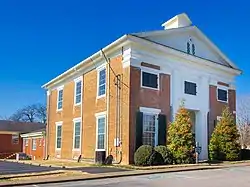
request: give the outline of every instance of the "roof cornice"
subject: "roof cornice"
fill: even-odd
[[[52,85],[61,81],[61,80],[66,78],[71,75],[76,73],[81,69],[86,69],[92,64],[94,60],[99,59],[102,57],[102,53],[100,53],[100,50],[92,55],[74,66],[58,76],[50,81],[43,85],[42,88],[47,89],[49,89]],[[102,49],[105,54],[106,52],[106,55],[114,51],[119,44],[123,43],[127,39],[128,35],[123,35],[123,36],[119,38],[104,48]]]

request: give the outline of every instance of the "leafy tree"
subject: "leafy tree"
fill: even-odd
[[[184,104],[182,103],[176,115],[174,122],[171,123],[168,130],[168,144],[167,146],[173,155],[175,163],[179,164],[184,163],[193,163],[194,161],[193,149],[194,145],[194,139],[192,133],[192,125],[190,115],[188,111],[184,108]]]
[[[210,141],[209,148],[209,155],[211,160],[237,160],[239,159],[240,151],[240,146],[239,135],[235,120],[228,107],[227,107],[223,110],[222,115],[222,117],[215,128]]]

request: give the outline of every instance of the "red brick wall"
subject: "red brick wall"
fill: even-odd
[[[44,144],[45,146],[44,141],[46,140],[42,137],[39,137],[35,138],[30,138],[23,140],[23,152],[27,154],[28,156],[29,154],[34,161],[34,159],[36,160],[40,160],[44,158],[45,157],[44,153],[45,149]],[[35,141],[36,141],[36,150],[32,150],[32,140]],[[25,142],[27,139],[28,143],[26,146]]]
[[[217,86],[210,85],[209,93],[210,99],[210,104],[209,121],[208,131],[209,135],[209,139],[214,129],[215,121],[217,121],[217,116],[221,116],[223,110],[227,105],[232,113],[235,111],[236,111],[236,94],[235,90],[228,90],[228,103],[218,101],[217,98]],[[235,117],[235,114],[234,115]]]
[[[131,81],[130,84],[130,139],[130,163],[133,162],[133,157],[135,150],[135,137],[136,117],[136,113],[139,109],[139,107],[145,107],[161,109],[161,113],[166,115],[167,117],[168,123],[170,119],[170,75],[164,74],[160,74],[160,80],[159,82],[160,90],[156,90],[144,88],[141,88],[141,70],[135,67],[131,67],[130,70]]]
[[[13,144],[12,141],[12,135],[10,134],[0,134],[0,153],[10,153],[21,152],[22,150],[22,140],[19,136],[19,140],[18,144]]]

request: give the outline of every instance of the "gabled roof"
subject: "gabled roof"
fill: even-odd
[[[206,44],[212,48],[216,53],[223,58],[228,65],[228,67],[238,70],[240,69],[224,54],[224,53],[199,29],[195,26],[188,26],[186,27],[175,28],[164,30],[153,31],[145,32],[134,33],[131,35],[137,36],[141,38],[146,38],[150,36],[155,36],[168,35],[172,33],[182,32],[189,31],[196,33],[201,39],[203,39]],[[173,48],[170,46],[166,46],[171,48]],[[205,60],[209,60],[211,59],[207,59]],[[176,50],[178,50],[177,48]]]
[[[45,128],[45,124],[41,123],[37,123],[23,122],[19,122],[4,120],[0,120],[0,131],[11,132],[26,133],[34,131]]]

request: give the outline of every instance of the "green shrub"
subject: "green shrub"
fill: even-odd
[[[148,161],[148,165],[152,166],[163,165],[164,165],[164,160],[161,154],[158,152],[154,150],[153,151]]]
[[[189,112],[184,108],[184,105],[181,105],[175,117],[175,121],[173,122],[169,125],[168,134],[168,144],[167,146],[170,151],[173,155],[174,161],[174,163],[178,164],[182,164],[193,163],[194,157],[192,153],[193,153],[193,148],[195,145],[192,132],[192,125]]]
[[[209,146],[209,155],[211,160],[215,160],[222,161],[227,160],[231,161],[234,160],[239,160],[240,154],[240,150],[239,135],[238,130],[236,126],[235,120],[228,108],[227,106],[223,111],[222,113],[222,117],[218,123],[212,134],[212,135]]]
[[[168,165],[169,164],[173,164],[173,156],[171,152],[170,152],[166,146],[158,145],[160,146],[156,146],[155,149],[155,151],[161,154],[162,158],[163,158],[164,164]]]
[[[153,152],[153,147],[149,145],[143,145],[139,147],[136,151],[134,155],[134,161],[135,165],[140,166],[146,166],[150,165],[150,160],[152,163],[152,158],[150,159],[151,156]]]

